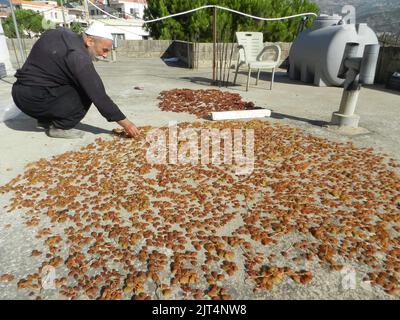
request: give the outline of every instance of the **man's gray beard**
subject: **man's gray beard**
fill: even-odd
[[[93,62],[103,61],[107,61],[106,59],[100,56],[92,55],[90,55],[91,58]]]
[[[88,53],[92,61],[94,62],[98,61],[97,56],[89,50],[88,49]]]
[[[98,60],[97,56],[95,55],[90,55],[92,62],[97,62]]]

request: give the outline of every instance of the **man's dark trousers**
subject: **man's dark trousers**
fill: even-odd
[[[81,92],[74,87],[69,85],[48,88],[36,86],[27,86],[19,84],[18,81],[13,85],[12,92],[12,96],[17,107],[23,112],[41,122],[50,122],[56,128],[68,130],[76,126],[84,117],[88,111],[92,103],[88,96],[83,92]]]

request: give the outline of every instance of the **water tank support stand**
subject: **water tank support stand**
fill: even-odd
[[[360,117],[354,113],[356,108],[359,95],[361,90],[357,89],[358,90],[344,90],[343,93],[339,111],[333,113],[331,123],[333,125],[342,126],[346,126],[350,127],[357,128],[359,123]]]
[[[361,88],[363,84],[373,84],[377,61],[379,53],[379,45],[366,45],[364,51],[363,58],[357,57],[358,43],[347,43],[338,76],[340,78],[345,78],[344,89],[340,105],[339,111],[333,113],[331,121],[332,125],[341,127],[358,128],[360,117],[354,113],[356,108]]]

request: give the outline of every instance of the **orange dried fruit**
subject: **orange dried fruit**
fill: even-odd
[[[4,275],[0,275],[0,282],[10,282],[14,280],[15,278],[15,276],[11,274],[2,274]]]
[[[162,292],[163,296],[167,299],[170,299],[172,295],[172,290],[170,289],[166,289],[162,290]]]

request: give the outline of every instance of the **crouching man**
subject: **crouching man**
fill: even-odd
[[[117,122],[132,137],[137,137],[139,133],[135,125],[130,121],[126,117],[106,93],[103,83],[93,65],[93,61],[107,57],[112,47],[112,35],[101,24],[95,23],[88,28],[81,36],[67,29],[62,28],[50,30],[44,33],[35,44],[22,68],[17,71],[15,76],[18,80],[13,84],[12,93],[15,104],[20,110],[38,121],[38,127],[45,129],[48,135],[55,138],[79,138],[83,136],[83,132],[74,128],[84,117],[93,103],[104,118],[110,122]]]

